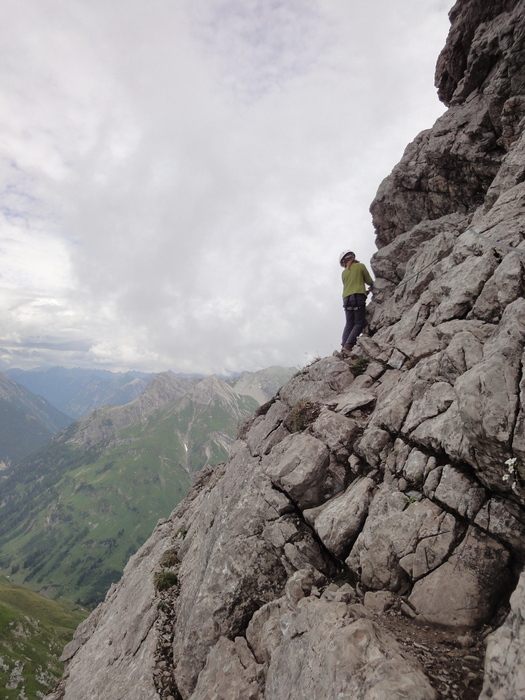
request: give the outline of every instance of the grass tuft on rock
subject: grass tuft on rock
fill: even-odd
[[[178,580],[178,576],[175,572],[167,571],[160,571],[155,574],[154,578],[154,582],[155,588],[159,591],[163,591],[167,590],[177,584]]]

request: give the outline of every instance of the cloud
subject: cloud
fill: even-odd
[[[446,14],[452,3],[444,0],[379,0],[370,8],[354,0],[198,0],[173,3],[163,0],[24,1],[6,0],[1,11],[12,30],[1,52],[6,71],[0,81],[3,107],[0,122],[6,146],[0,169],[1,248],[5,264],[0,280],[0,359],[5,365],[56,364],[196,372],[225,372],[281,364],[301,364],[308,355],[330,353],[339,343],[341,320],[338,251],[350,245],[366,263],[374,250],[369,205],[380,182],[398,160],[406,144],[442,112],[432,87],[434,64],[449,27]]]

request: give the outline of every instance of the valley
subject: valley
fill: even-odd
[[[214,466],[227,459],[236,434],[239,420],[252,414],[259,404],[253,396],[238,393],[230,384],[215,376],[202,379],[177,377],[170,373],[161,373],[153,378],[139,397],[124,405],[99,407],[57,434],[48,444],[35,451],[5,473],[0,510],[0,573],[11,581],[52,598],[63,598],[91,608],[100,603],[110,585],[119,580],[125,563],[147,538],[158,520],[167,517],[189,490],[195,473],[205,466]],[[281,372],[266,372],[259,383],[255,372],[243,377],[244,390],[265,399],[270,375],[290,374],[292,370],[277,367]]]

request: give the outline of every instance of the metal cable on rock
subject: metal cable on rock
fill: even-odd
[[[501,248],[525,255],[525,249],[521,249],[498,242],[483,236],[472,226],[468,226],[463,233],[470,231],[478,238],[492,245],[492,246]],[[399,287],[419,275],[423,271],[441,259],[443,259],[438,257],[433,260],[428,264],[406,279],[403,279],[397,286]]]
[[[491,244],[492,246],[501,248],[515,252],[525,255],[525,249],[520,249],[516,247],[510,246],[499,242],[481,235],[473,226],[469,226],[465,231],[466,232],[470,230],[476,237]]]

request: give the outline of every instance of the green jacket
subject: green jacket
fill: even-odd
[[[350,295],[359,293],[366,294],[365,284],[372,285],[373,281],[366,267],[363,263],[355,262],[349,268],[345,268],[342,272],[343,290],[343,298]]]

